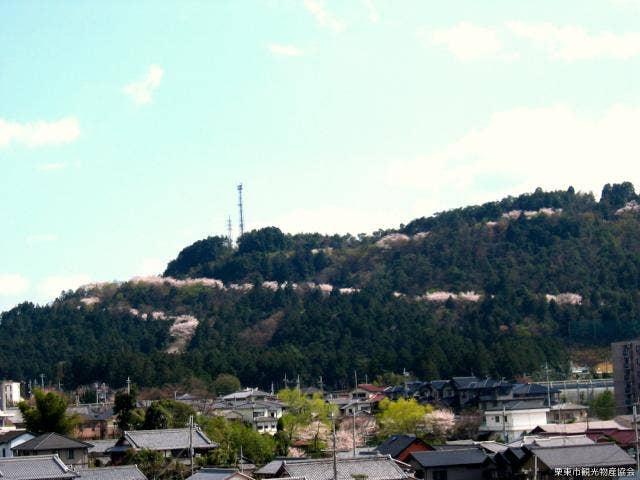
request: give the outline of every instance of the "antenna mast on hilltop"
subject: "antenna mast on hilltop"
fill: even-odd
[[[239,218],[239,227],[240,237],[242,237],[244,233],[244,223],[243,206],[242,195],[243,185],[241,182],[237,187],[238,192],[238,196]]]
[[[227,230],[228,236],[227,234],[229,246],[232,246],[233,242],[232,233],[232,224],[231,217],[229,214],[227,221]]]

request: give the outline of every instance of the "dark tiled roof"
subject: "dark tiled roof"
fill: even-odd
[[[189,428],[180,428],[178,429],[146,430],[128,431],[124,431],[124,439],[134,448],[156,450],[174,450],[185,449],[189,447]],[[193,448],[200,449],[212,449],[217,447],[218,445],[210,440],[202,431],[197,428],[193,430],[192,441]]]
[[[67,412],[79,415],[86,420],[101,421],[109,420],[114,416],[113,407],[112,405],[98,404],[85,404],[71,406],[67,408]]]
[[[338,476],[338,480],[353,480],[353,478],[361,475],[366,476],[368,480],[401,480],[409,478],[408,476],[392,458],[388,457],[366,457],[364,458],[339,459],[337,463]],[[286,462],[282,465],[287,474],[292,477],[303,477],[309,480],[331,480],[333,477],[333,463],[332,459],[320,459],[316,460],[297,461],[290,463]]]
[[[474,376],[470,376],[468,377],[453,377],[452,380],[456,386],[457,388],[462,389],[470,388],[472,385],[482,380]]]
[[[147,477],[134,465],[126,465],[126,466],[91,468],[82,468],[77,470],[78,473],[83,480],[147,480]]]
[[[110,440],[93,440],[90,442],[94,445],[89,448],[89,454],[105,454],[107,449],[114,447],[117,441],[115,438]]]
[[[87,449],[93,445],[89,443],[80,441],[66,436],[51,432],[52,433],[46,433],[36,437],[13,448],[14,451],[47,451],[61,449]]]
[[[21,436],[26,434],[36,436],[33,434],[25,430],[10,430],[3,433],[0,433],[0,443],[7,443]]]
[[[487,462],[492,462],[491,458],[481,449],[477,448],[459,448],[451,449],[422,452],[415,452],[410,455],[424,468],[428,468],[463,465],[470,466],[476,465],[480,466]]]
[[[431,387],[436,390],[440,390],[450,382],[447,380],[435,380],[431,382],[430,383]]]
[[[532,383],[528,384],[514,384],[512,391],[514,395],[541,396],[547,395],[547,387],[539,384]],[[550,394],[559,393],[559,390],[556,388],[552,387],[548,390]]]
[[[636,461],[615,444],[593,444],[587,445],[563,447],[539,447],[531,448],[531,451],[549,468],[582,467],[602,467],[633,466]]]
[[[523,400],[514,400],[503,402],[502,406],[491,407],[486,409],[486,412],[494,412],[502,411],[504,406],[504,409],[508,411],[517,410],[542,409],[543,408],[548,409],[545,399],[525,399]]]
[[[384,442],[378,446],[376,450],[381,454],[385,455],[389,455],[394,458],[396,457],[416,440],[416,435],[411,435],[402,434],[398,435],[394,435],[389,438]]]
[[[61,461],[57,455],[45,455],[41,456],[30,456],[6,458],[0,458],[0,477],[3,480],[57,480],[78,478],[77,474],[71,470]]]

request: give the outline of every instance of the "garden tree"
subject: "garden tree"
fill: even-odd
[[[308,440],[312,452],[320,452],[326,443],[326,436],[331,415],[337,416],[336,405],[325,402],[321,395],[316,393],[310,398],[301,394],[300,390],[292,388],[281,390],[278,394],[278,399],[287,405],[287,409],[279,421],[279,429],[282,433],[280,441],[288,446],[292,444],[294,440]]]
[[[131,393],[121,392],[116,392],[114,402],[113,412],[116,417],[116,421],[119,429],[123,431],[135,429],[141,426],[144,421],[143,413],[137,410],[137,388],[131,388]]]
[[[192,415],[195,419],[196,412],[190,405],[171,399],[164,399],[154,402],[167,414],[168,428],[184,428],[189,426],[189,419]]]
[[[265,464],[272,460],[276,451],[276,440],[268,434],[261,434],[255,431],[249,426],[240,422],[230,422],[222,417],[198,416],[197,423],[211,440],[219,444],[218,448],[208,453],[206,457],[202,460],[203,464],[230,467],[236,466],[236,462],[239,456],[241,447],[244,456],[257,464]]]
[[[385,398],[379,403],[380,412],[376,418],[380,427],[379,434],[381,438],[386,438],[394,434],[417,434],[425,429],[425,418],[426,414],[431,413],[434,409],[429,405],[422,405],[412,398],[407,400],[401,399],[394,401]]]
[[[163,407],[159,401],[153,401],[146,410],[144,422],[142,428],[146,430],[150,430],[165,429],[169,427],[171,419],[170,413]]]
[[[355,418],[355,433],[356,447],[364,446],[369,438],[372,438],[376,433],[378,429],[376,424],[375,417],[368,414],[357,414]],[[349,450],[353,448],[353,427],[354,417],[350,415],[344,417],[340,423],[336,433],[336,446],[338,450]]]
[[[591,409],[594,416],[601,420],[608,420],[612,419],[615,415],[615,401],[613,393],[611,391],[607,390],[598,395],[591,403]]]
[[[215,379],[213,385],[215,392],[217,396],[223,396],[241,390],[241,385],[240,381],[235,375],[224,373],[220,373]]]
[[[452,433],[455,426],[455,418],[452,411],[443,409],[437,409],[425,414],[424,421],[425,422],[424,431],[428,439],[440,443],[444,443],[449,435]]]
[[[45,393],[41,390],[37,389],[34,393],[34,403],[29,403],[24,401],[19,403],[19,409],[25,421],[26,429],[34,433],[38,433],[53,432],[61,434],[70,434],[80,421],[77,415],[69,416],[66,411],[67,407],[67,402],[65,398],[54,392]]]

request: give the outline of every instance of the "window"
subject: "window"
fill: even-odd
[[[4,447],[2,450],[2,457],[5,457],[6,455],[6,450]]]
[[[445,470],[434,470],[433,473],[433,480],[447,480],[447,471]]]
[[[495,420],[496,423],[500,423],[500,416],[495,416],[494,420]]]
[[[68,454],[67,458],[71,460],[74,459],[74,450],[72,449],[68,449]]]

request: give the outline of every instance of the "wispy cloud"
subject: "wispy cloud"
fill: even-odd
[[[334,15],[328,10],[322,0],[304,0],[304,8],[313,15],[319,25],[330,29],[336,32],[341,32],[345,30],[346,26],[345,22]]]
[[[66,163],[60,162],[53,162],[51,163],[47,163],[41,164],[36,168],[41,171],[48,171],[59,170],[64,168],[67,166]]]
[[[422,28],[418,30],[417,36],[428,45],[444,47],[454,56],[461,60],[473,60],[485,57],[498,55],[503,53],[503,46],[496,29],[477,25],[467,22],[462,22],[452,27],[432,29]]]
[[[74,274],[70,275],[55,275],[44,278],[38,285],[38,289],[40,293],[49,300],[53,300],[64,291],[76,289],[81,286],[90,283],[90,277],[86,274]]]
[[[123,88],[123,92],[133,100],[136,104],[148,104],[152,102],[154,92],[159,86],[163,77],[164,71],[160,66],[154,64],[149,67],[147,74],[142,78],[127,85]]]
[[[8,146],[13,143],[29,147],[40,147],[50,145],[57,145],[70,143],[76,140],[80,134],[80,130],[78,120],[74,117],[67,117],[51,122],[45,121],[38,121],[27,123],[13,122],[0,118],[0,148]]]
[[[54,233],[41,233],[37,234],[27,235],[26,240],[28,244],[54,242],[58,240],[58,235]]]
[[[378,23],[380,16],[375,4],[373,0],[363,0],[363,2],[367,10],[368,16],[369,21],[372,23]]]
[[[626,59],[640,54],[640,32],[632,32],[620,34],[609,32],[590,33],[581,26],[576,25],[560,26],[550,23],[538,23],[534,24],[516,21],[507,24],[508,29],[515,35],[525,39],[549,53],[553,58],[571,61],[589,59],[600,57],[608,57],[620,59]]]
[[[392,186],[413,187],[431,191],[435,197],[453,192],[463,195],[473,191],[479,196],[484,180],[495,178],[507,178],[513,193],[530,190],[538,186],[549,188],[563,188],[572,183],[576,189],[598,191],[604,182],[629,180],[639,182],[637,160],[640,153],[640,138],[637,134],[637,127],[640,123],[640,107],[615,105],[595,116],[584,116],[563,104],[544,108],[518,108],[493,114],[485,125],[474,128],[454,142],[423,157],[407,161],[393,162],[387,172],[388,181]],[[466,198],[470,201],[479,201],[479,198]]]
[[[267,46],[269,50],[272,54],[280,56],[302,56],[304,53],[304,51],[298,47],[291,45],[275,44],[271,44]]]
[[[21,275],[17,274],[0,274],[0,296],[13,296],[20,295],[26,292],[29,288],[29,282],[27,278]]]

